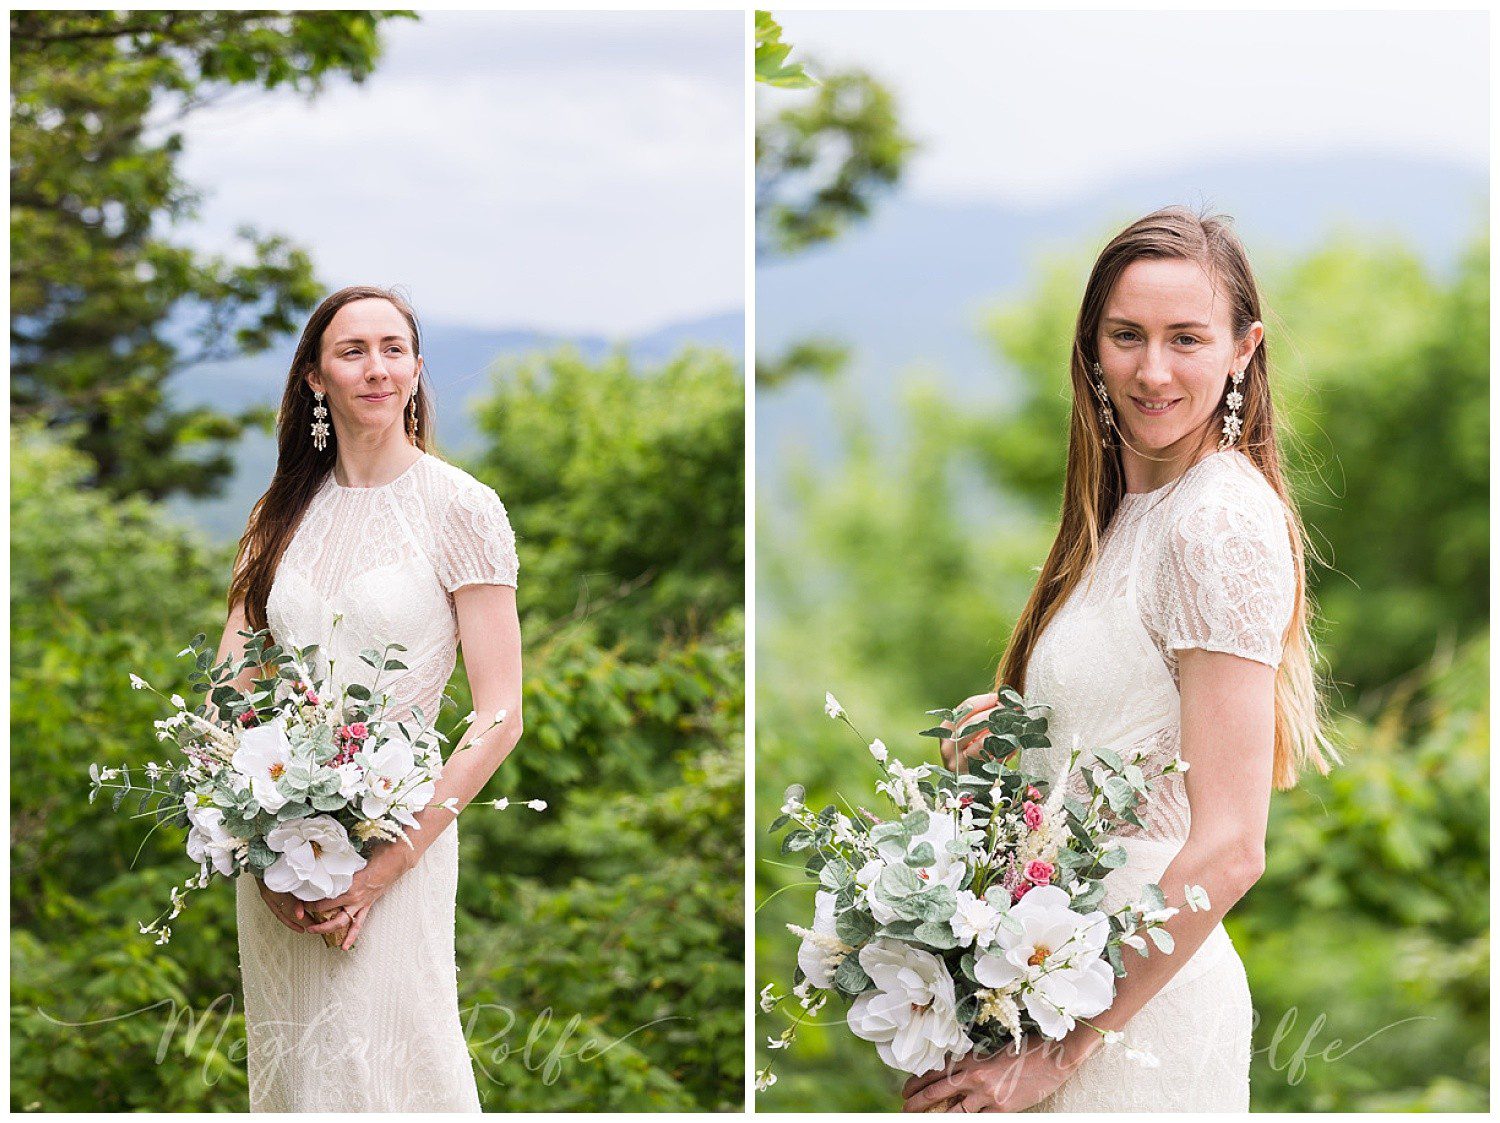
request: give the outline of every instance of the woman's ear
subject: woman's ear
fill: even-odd
[[[320,372],[313,369],[304,375],[304,380],[312,392],[326,392],[326,388],[323,383]]]
[[[1237,370],[1244,371],[1248,366],[1256,350],[1262,342],[1264,337],[1264,328],[1262,322],[1256,321],[1251,326],[1238,345],[1236,354]]]

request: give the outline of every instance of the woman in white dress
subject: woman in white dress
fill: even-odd
[[[1137,827],[1121,832],[1129,861],[1107,879],[1106,909],[1136,900],[1143,883],[1157,881],[1178,913],[1167,923],[1176,950],[1147,957],[1128,950],[1114,1005],[1052,1046],[1035,1040],[1020,1052],[968,1058],[906,1084],[907,1111],[1248,1111],[1252,1013],[1245,972],[1220,919],[1261,875],[1271,788],[1292,786],[1306,764],[1325,772],[1336,758],[1322,731],[1304,584],[1302,527],[1281,472],[1257,289],[1243,247],[1224,221],[1173,207],[1138,220],[1105,247],[1089,278],[1076,328],[1071,369],[1074,396],[1060,530],[1001,661],[997,681],[1050,706],[1051,750],[1033,751],[1021,763],[1036,774],[1059,775],[1075,742],[1084,752],[1069,781],[1079,793],[1092,749],[1144,750],[1147,775],[1179,752],[1191,770],[1159,781]],[[1182,907],[1189,885],[1204,886],[1211,906],[1199,912]],[[967,700],[982,712],[996,705],[994,693]]]
[[[432,410],[424,387],[418,323],[410,307],[395,293],[362,285],[333,293],[314,311],[298,344],[279,413],[278,462],[272,484],[252,512],[231,580],[229,617],[218,655],[241,655],[246,640],[238,632],[266,627],[282,646],[318,644],[320,672],[333,660],[336,680],[371,685],[375,672],[358,659],[360,651],[400,642],[407,670],[381,678],[380,689],[393,697],[387,716],[401,720],[416,709],[434,719],[461,642],[478,719],[453,749],[411,842],[379,844],[342,897],[306,905],[247,874],[237,881],[237,913],[247,1029],[250,1106],[255,1111],[479,1111],[478,1095],[457,1004],[454,928],[458,844],[455,812],[441,806],[452,798],[462,810],[510,752],[521,734],[521,655],[515,596],[518,559],[505,509],[492,489],[425,451]],[[502,710],[502,724],[476,736]],[[326,946],[324,932],[337,934],[337,946]]]

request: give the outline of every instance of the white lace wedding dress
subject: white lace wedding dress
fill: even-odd
[[[1065,766],[1076,737],[1085,754],[1069,783],[1082,795],[1081,774],[1094,747],[1145,747],[1148,776],[1179,750],[1178,650],[1192,648],[1226,652],[1276,666],[1293,607],[1295,579],[1288,527],[1279,498],[1247,456],[1232,450],[1208,455],[1163,489],[1127,495],[1103,532],[1096,567],[1060,608],[1035,645],[1027,671],[1027,699],[1051,703],[1050,749],[1032,751],[1022,758],[1027,769],[1055,777]],[[1152,1053],[1161,1063],[1153,1069],[1127,1059],[1121,1048],[1101,1048],[1052,1094],[1028,1110],[1042,1112],[1143,1111],[1248,1111],[1252,1005],[1243,965],[1222,925],[1124,1028],[1126,1044]],[[1140,886],[1159,877],[1186,839],[1190,817],[1183,776],[1171,774],[1154,785],[1141,830],[1127,827],[1121,837],[1130,861],[1107,879],[1106,910],[1136,899]],[[1163,886],[1171,899],[1181,897],[1182,886]]]
[[[479,1111],[479,1100],[458,1007],[454,933],[459,838],[454,822],[424,852],[418,863],[372,906],[361,935],[350,952],[326,947],[319,935],[294,933],[272,916],[248,873],[237,880],[237,914],[247,1030],[251,1110],[300,1112]],[[404,717],[416,706],[431,720],[455,665],[458,636],[452,591],[470,583],[517,584],[517,556],[505,509],[493,491],[456,467],[426,453],[398,478],[377,488],[347,488],[328,478],[314,497],[280,564],[268,601],[268,623],[274,639],[285,646],[317,644],[340,682],[372,683],[375,672],[359,660],[360,651],[397,641],[408,649],[400,659],[410,670],[383,675],[380,687],[393,695],[392,716]]]

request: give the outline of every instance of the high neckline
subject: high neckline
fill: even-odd
[[[367,486],[357,486],[343,485],[338,483],[332,470],[328,473],[328,480],[334,489],[344,492],[377,492],[390,487],[410,474],[420,464],[427,458],[428,454],[424,452],[420,453],[418,457],[395,477],[383,484]]]

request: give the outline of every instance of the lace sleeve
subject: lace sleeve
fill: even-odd
[[[518,565],[515,535],[503,504],[493,489],[477,484],[461,488],[454,496],[442,521],[438,549],[438,574],[444,588],[449,592],[468,584],[488,584],[517,585]]]
[[[1278,667],[1284,638],[1294,606],[1296,582],[1288,525],[1279,498],[1265,485],[1235,477],[1223,479],[1175,518],[1167,534],[1160,575],[1161,630],[1169,650],[1194,648],[1225,652]]]

